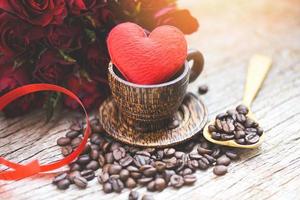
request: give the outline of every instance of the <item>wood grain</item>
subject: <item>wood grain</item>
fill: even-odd
[[[198,85],[205,83],[209,85],[210,89],[209,93],[203,97],[207,105],[211,118],[217,113],[234,106],[242,100],[246,69],[249,58],[255,53],[262,53],[272,57],[274,65],[260,93],[253,104],[253,111],[266,131],[266,140],[259,149],[244,152],[241,160],[232,164],[226,176],[217,178],[211,173],[211,169],[205,172],[197,172],[199,179],[193,187],[185,187],[179,190],[168,189],[160,193],[154,193],[155,199],[189,199],[193,200],[204,199],[299,199],[300,191],[300,60],[300,2],[296,0],[254,0],[250,1],[238,0],[192,0],[186,1],[180,0],[182,6],[189,8],[193,14],[197,16],[201,23],[200,31],[188,37],[190,46],[200,49],[205,56],[206,62],[205,69],[200,79],[190,87],[190,91],[196,93]],[[56,138],[64,134],[76,114],[67,112],[57,113],[54,121],[46,124],[42,112],[35,112],[21,118],[9,119],[0,116],[0,154],[12,160],[25,162],[37,157],[46,163],[59,158],[60,154],[55,144]],[[51,184],[51,175],[34,177],[15,182],[0,182],[0,199],[111,199],[122,200],[127,199],[128,189],[121,194],[113,194],[105,195],[101,190],[101,186],[94,181],[86,190],[79,190],[73,187],[66,191],[58,191]],[[138,191],[144,192],[145,188]]]

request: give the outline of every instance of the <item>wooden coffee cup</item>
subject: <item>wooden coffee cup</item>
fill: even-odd
[[[121,114],[122,122],[126,123],[133,128],[144,132],[162,129],[166,127],[172,120],[174,113],[176,113],[182,102],[186,93],[188,84],[194,81],[201,73],[203,69],[204,61],[202,54],[197,50],[189,50],[187,58],[182,68],[170,81],[159,84],[151,85],[144,85],[132,83],[125,80],[115,66],[111,62],[109,66],[109,83],[113,98]],[[188,61],[194,61],[190,68]]]

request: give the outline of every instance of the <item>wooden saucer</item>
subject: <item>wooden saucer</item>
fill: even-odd
[[[120,141],[131,145],[147,147],[162,147],[169,146],[181,143],[191,138],[201,130],[202,130],[207,122],[208,115],[206,107],[202,101],[192,93],[187,93],[177,113],[174,115],[173,120],[170,124],[166,124],[166,128],[160,130],[149,132],[141,132],[129,126],[121,120],[121,116],[111,96],[101,104],[99,109],[100,117],[100,122],[107,133],[107,134]]]

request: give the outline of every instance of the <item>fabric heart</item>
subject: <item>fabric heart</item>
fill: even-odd
[[[128,81],[139,84],[158,84],[167,81],[180,70],[187,56],[187,43],[183,33],[177,28],[170,26],[162,26],[158,27],[147,36],[143,28],[133,23],[122,23],[115,27],[110,33],[107,40],[108,48],[112,62]]]

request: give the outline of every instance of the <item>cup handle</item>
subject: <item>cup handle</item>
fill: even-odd
[[[202,53],[199,51],[195,49],[190,49],[188,50],[187,61],[189,61],[193,60],[193,64],[194,65],[190,66],[191,71],[189,79],[189,83],[190,83],[196,80],[203,70],[204,63],[204,59]]]

